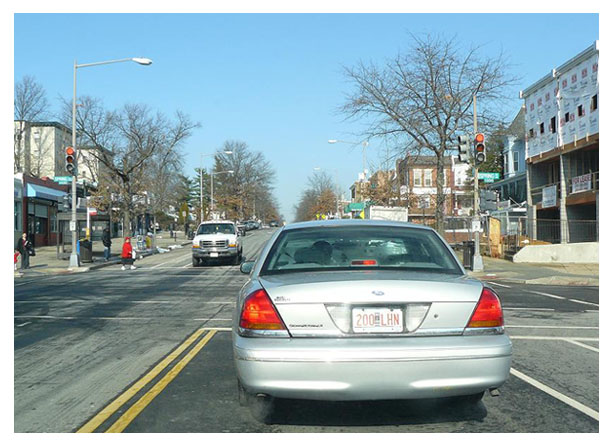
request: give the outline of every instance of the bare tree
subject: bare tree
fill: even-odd
[[[426,152],[437,157],[436,229],[442,232],[444,217],[443,209],[445,197],[443,193],[444,172],[444,157],[455,144],[456,135],[460,133],[472,133],[472,106],[473,94],[479,99],[479,130],[486,132],[497,125],[503,118],[500,107],[508,88],[517,81],[506,74],[508,63],[501,54],[495,58],[480,56],[476,47],[463,51],[455,38],[441,38],[428,35],[424,38],[413,36],[413,45],[407,52],[390,61],[382,68],[362,63],[353,68],[345,68],[346,77],[353,83],[355,90],[348,98],[340,110],[351,118],[368,118],[371,123],[365,132],[367,137],[390,137],[396,139],[399,154]]]
[[[337,209],[337,198],[334,189],[334,183],[331,177],[326,171],[315,172],[309,177],[307,189],[302,192],[301,199],[295,207],[296,214],[295,221],[303,221],[314,220],[317,214],[325,214],[334,213]]]
[[[214,172],[233,170],[234,174],[214,175],[214,197],[216,202],[227,211],[227,217],[233,219],[243,219],[256,214],[262,219],[268,214],[278,212],[270,209],[276,207],[276,202],[272,196],[272,185],[275,179],[275,171],[261,152],[250,151],[246,143],[235,141],[226,141],[220,150],[227,151],[232,151],[232,154],[218,154],[215,158]]]
[[[183,143],[199,125],[181,112],[177,112],[173,122],[160,113],[153,113],[146,105],[125,105],[121,110],[114,112],[106,111],[99,99],[85,97],[80,99],[80,105],[77,109],[77,147],[82,146],[100,148],[91,152],[94,157],[106,167],[119,195],[118,201],[123,217],[124,227],[129,228],[138,200],[136,195],[143,195],[147,190],[146,166],[155,158],[168,160],[173,156],[179,156],[179,150]],[[67,119],[71,112],[69,103],[65,101],[64,112],[64,119]]]
[[[14,128],[14,172],[30,171],[30,142],[29,134],[31,122],[42,119],[48,111],[49,105],[44,88],[31,76],[25,76],[15,85],[14,108],[14,118],[17,123]]]

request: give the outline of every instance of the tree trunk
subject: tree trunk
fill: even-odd
[[[442,236],[444,236],[444,208],[445,198],[443,186],[444,186],[444,149],[442,149],[437,152],[437,172],[436,187],[437,191],[436,200],[435,219],[436,219],[435,227],[438,233]]]

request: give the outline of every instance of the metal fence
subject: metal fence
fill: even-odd
[[[500,223],[500,243],[502,254],[514,254],[527,244],[559,244],[563,242],[568,243],[593,242],[599,241],[599,229],[597,220],[566,220],[530,219],[525,216],[501,215],[495,217]],[[474,235],[471,216],[465,217],[446,217],[444,221],[444,237],[448,243],[457,248],[461,247],[464,241],[474,241]],[[481,216],[480,244],[483,252],[489,254],[492,248],[490,236],[491,224],[491,216]],[[434,227],[434,221],[429,221],[429,225]]]

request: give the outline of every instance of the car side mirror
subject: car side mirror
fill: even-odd
[[[246,274],[250,274],[255,264],[255,261],[249,261],[241,263],[240,268],[240,272]]]

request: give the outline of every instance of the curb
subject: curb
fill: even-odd
[[[102,262],[98,264],[93,263],[87,266],[81,266],[77,268],[69,268],[63,269],[45,274],[44,272],[40,272],[46,275],[81,273],[91,271],[106,267],[113,265],[117,265],[121,263],[121,258],[117,258],[106,262]],[[158,254],[157,250],[150,249],[146,251],[137,251],[139,258],[142,258],[156,254]],[[184,242],[176,244],[183,246],[188,245],[193,241],[189,240]],[[14,275],[14,278],[23,278],[25,275],[21,273]]]

